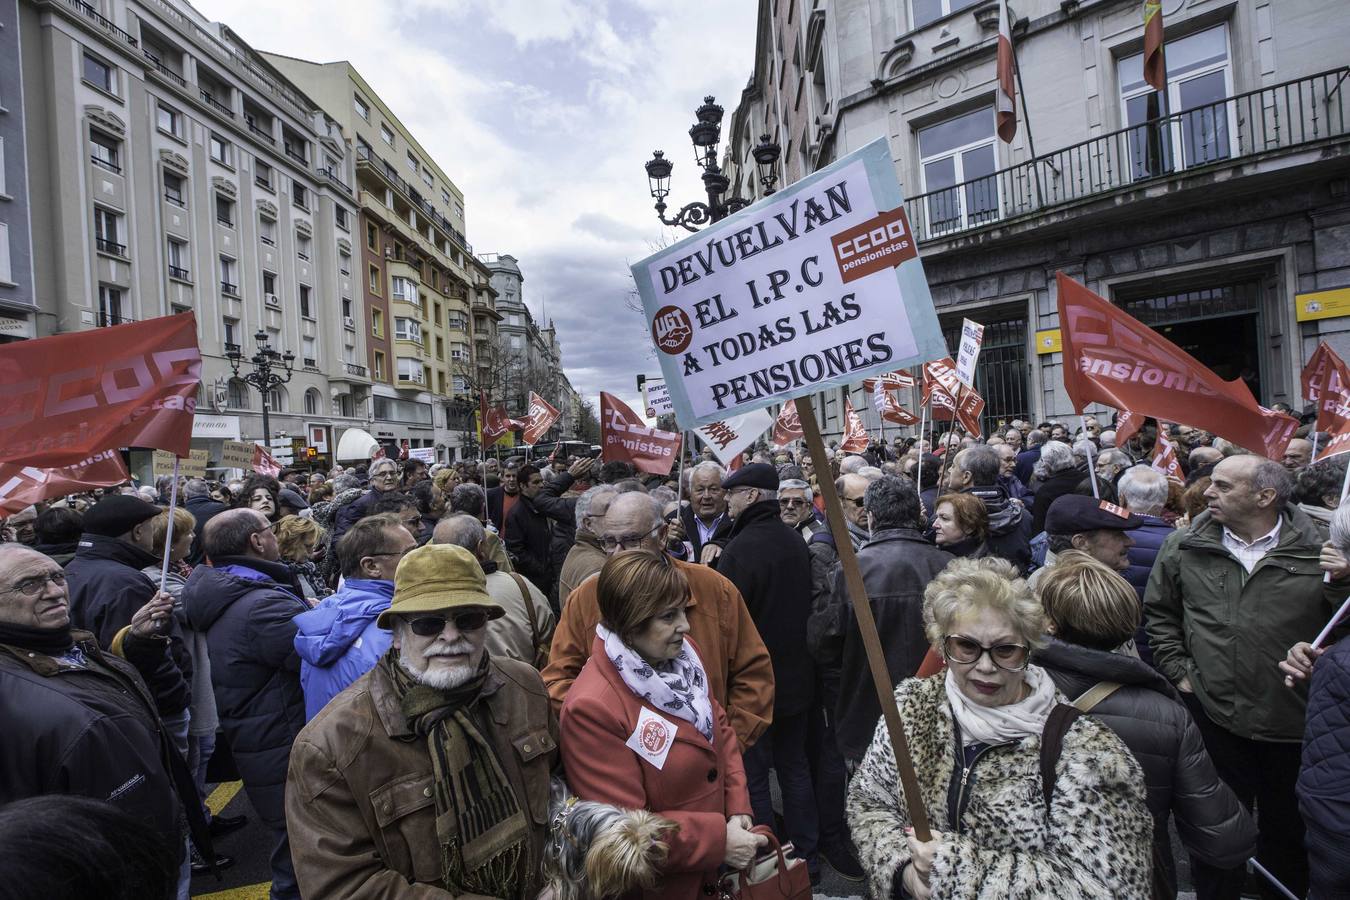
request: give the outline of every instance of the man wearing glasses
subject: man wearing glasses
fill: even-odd
[[[211,565],[195,567],[182,592],[182,605],[192,628],[206,636],[219,719],[250,800],[260,819],[273,833],[274,847],[271,857],[272,899],[299,898],[287,837],[284,804],[286,766],[293,739],[305,722],[305,705],[299,677],[300,661],[295,651],[296,615],[309,609],[291,571],[279,559],[277,539],[264,514],[244,507],[220,513],[209,521],[203,532],[203,549]]]
[[[306,719],[311,720],[331,699],[372,668],[390,645],[391,635],[375,623],[378,616],[389,608],[395,587],[394,578],[400,560],[418,546],[416,539],[395,514],[380,514],[361,520],[346,533],[336,547],[343,580],[342,587],[313,609],[296,616],[295,648],[301,659],[301,682],[305,697]]]
[[[707,566],[675,560],[691,586],[687,610],[691,639],[697,644],[707,671],[710,694],[723,705],[743,750],[753,744],[772,719],[774,692],[773,672],[770,657],[738,589],[728,579]],[[583,581],[565,601],[555,632],[548,666],[542,672],[555,708],[560,709],[569,688],[587,661],[600,615],[597,594],[598,576]],[[599,527],[600,545],[608,556],[621,550],[646,549],[659,553],[665,552],[667,527],[661,503],[642,491],[618,494],[612,500]]]
[[[804,541],[809,541],[814,534],[828,527],[818,516],[813,503],[813,492],[809,483],[800,479],[788,479],[780,483],[778,494],[782,521],[802,535]]]
[[[336,544],[351,526],[371,513],[372,505],[391,492],[397,492],[400,487],[400,476],[398,462],[392,459],[382,458],[371,462],[368,477],[370,489],[355,499],[340,508],[336,513],[332,544]]]
[[[491,655],[486,649],[486,625],[504,612],[487,592],[483,572],[472,553],[460,546],[433,543],[411,551],[398,568],[392,602],[376,622],[393,632],[392,644],[373,669],[336,697],[300,732],[290,759],[286,808],[298,881],[306,897],[442,896],[535,897],[540,891],[540,862],[547,834],[550,775],[557,761],[557,724],[539,676],[527,663]]]

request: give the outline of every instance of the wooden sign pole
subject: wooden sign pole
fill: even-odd
[[[844,520],[841,503],[832,478],[819,478],[818,484],[850,598],[862,637],[871,673],[889,735],[899,775],[915,836],[920,841],[931,841],[931,831],[894,695],[894,689],[847,526]],[[796,397],[796,407],[808,448],[813,460],[826,460],[825,449],[811,396]]]

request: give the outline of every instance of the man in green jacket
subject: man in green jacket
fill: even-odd
[[[1346,582],[1324,584],[1318,558],[1326,535],[1315,522],[1288,502],[1294,484],[1282,464],[1252,455],[1238,455],[1218,463],[1207,491],[1208,510],[1195,518],[1190,527],[1168,537],[1159,552],[1145,595],[1145,616],[1156,667],[1183,693],[1221,777],[1249,808],[1256,802],[1260,835],[1258,859],[1299,897],[1309,888],[1304,833],[1294,789],[1299,766],[1307,692],[1286,690],[1279,664],[1289,647],[1318,633],[1350,590]],[[1195,861],[1196,887],[1209,886],[1216,896],[1236,897],[1244,879],[1243,870],[1219,871]]]

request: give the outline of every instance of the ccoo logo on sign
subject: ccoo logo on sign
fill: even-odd
[[[652,321],[652,335],[654,343],[662,352],[673,355],[685,352],[692,340],[692,324],[687,314],[678,306],[670,305],[660,309]]]

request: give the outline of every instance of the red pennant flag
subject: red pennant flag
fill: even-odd
[[[1164,26],[1161,0],[1143,0],[1143,15],[1145,27],[1144,42],[1144,59],[1143,72],[1145,81],[1157,91],[1162,92],[1166,91],[1166,72],[1163,47],[1164,43]]]
[[[772,441],[775,447],[784,447],[793,441],[802,438],[804,434],[793,400],[788,400],[782,407],[773,427]]]
[[[1116,437],[1115,446],[1122,449],[1128,442],[1141,428],[1145,417],[1139,416],[1128,410],[1121,410],[1116,421]]]
[[[280,473],[282,466],[262,445],[255,443],[252,465],[254,472],[261,475],[275,477]]]
[[[0,348],[0,383],[6,386],[0,397],[0,459],[40,468],[74,466],[107,449],[134,446],[161,449],[188,457],[201,367],[194,314],[190,312],[131,324],[9,343]]]
[[[924,380],[922,395],[922,402],[928,402],[931,394],[935,389],[940,389],[946,392],[950,398],[955,397],[963,386],[957,374],[955,361],[950,356],[940,359],[924,363],[922,370]]]
[[[602,452],[606,459],[630,462],[639,471],[666,476],[678,458],[682,435],[650,428],[629,407],[616,397],[601,391],[601,410]]]
[[[1184,476],[1174,447],[1171,442],[1163,437],[1163,429],[1159,427],[1158,436],[1154,446],[1151,464],[1151,468],[1178,484],[1184,484]]]
[[[997,42],[996,83],[995,106],[996,114],[996,131],[1001,141],[1011,143],[1016,133],[1017,123],[1015,104],[1014,56],[1013,51],[1011,25],[1006,0],[999,0],[999,24]]]
[[[1225,381],[1161,335],[1064,274],[1058,272],[1057,281],[1066,392],[1080,415],[1087,404],[1097,402],[1140,415],[1199,427],[1273,459],[1280,459],[1298,424],[1296,419],[1261,408],[1242,380]]]
[[[529,396],[529,411],[527,419],[522,422],[523,430],[523,442],[527,445],[532,446],[540,441],[560,415],[559,411],[541,397],[531,390]]]
[[[866,450],[870,442],[868,434],[860,417],[852,406],[847,396],[844,401],[845,425],[844,435],[839,447],[842,452],[849,453],[861,453]]]
[[[1338,367],[1344,370],[1345,364],[1337,354],[1324,342],[1320,342],[1301,374],[1302,395],[1310,402],[1316,404],[1326,389],[1328,379],[1332,370]]]
[[[107,450],[77,464],[58,468],[42,469],[15,463],[0,463],[0,515],[10,516],[35,503],[94,488],[116,486],[129,480],[130,475],[120,453],[114,450]]]
[[[488,407],[485,394],[480,391],[480,444],[484,447],[490,446],[510,431],[515,424],[518,429],[525,426],[510,418],[503,406]]]
[[[880,381],[876,381],[872,393],[873,403],[882,419],[898,425],[912,425],[918,423],[919,419],[898,403],[892,395],[882,385]]]
[[[1320,448],[1316,458],[1319,460],[1350,450],[1350,368],[1335,354],[1327,349],[1324,360],[1324,370],[1317,388],[1318,395],[1316,420],[1318,429],[1327,433],[1330,437],[1324,447]]]
[[[885,390],[896,390],[913,387],[915,383],[915,378],[906,371],[900,370],[876,377],[863,379],[862,383],[863,389],[869,393],[874,392],[877,383],[881,383]]]

